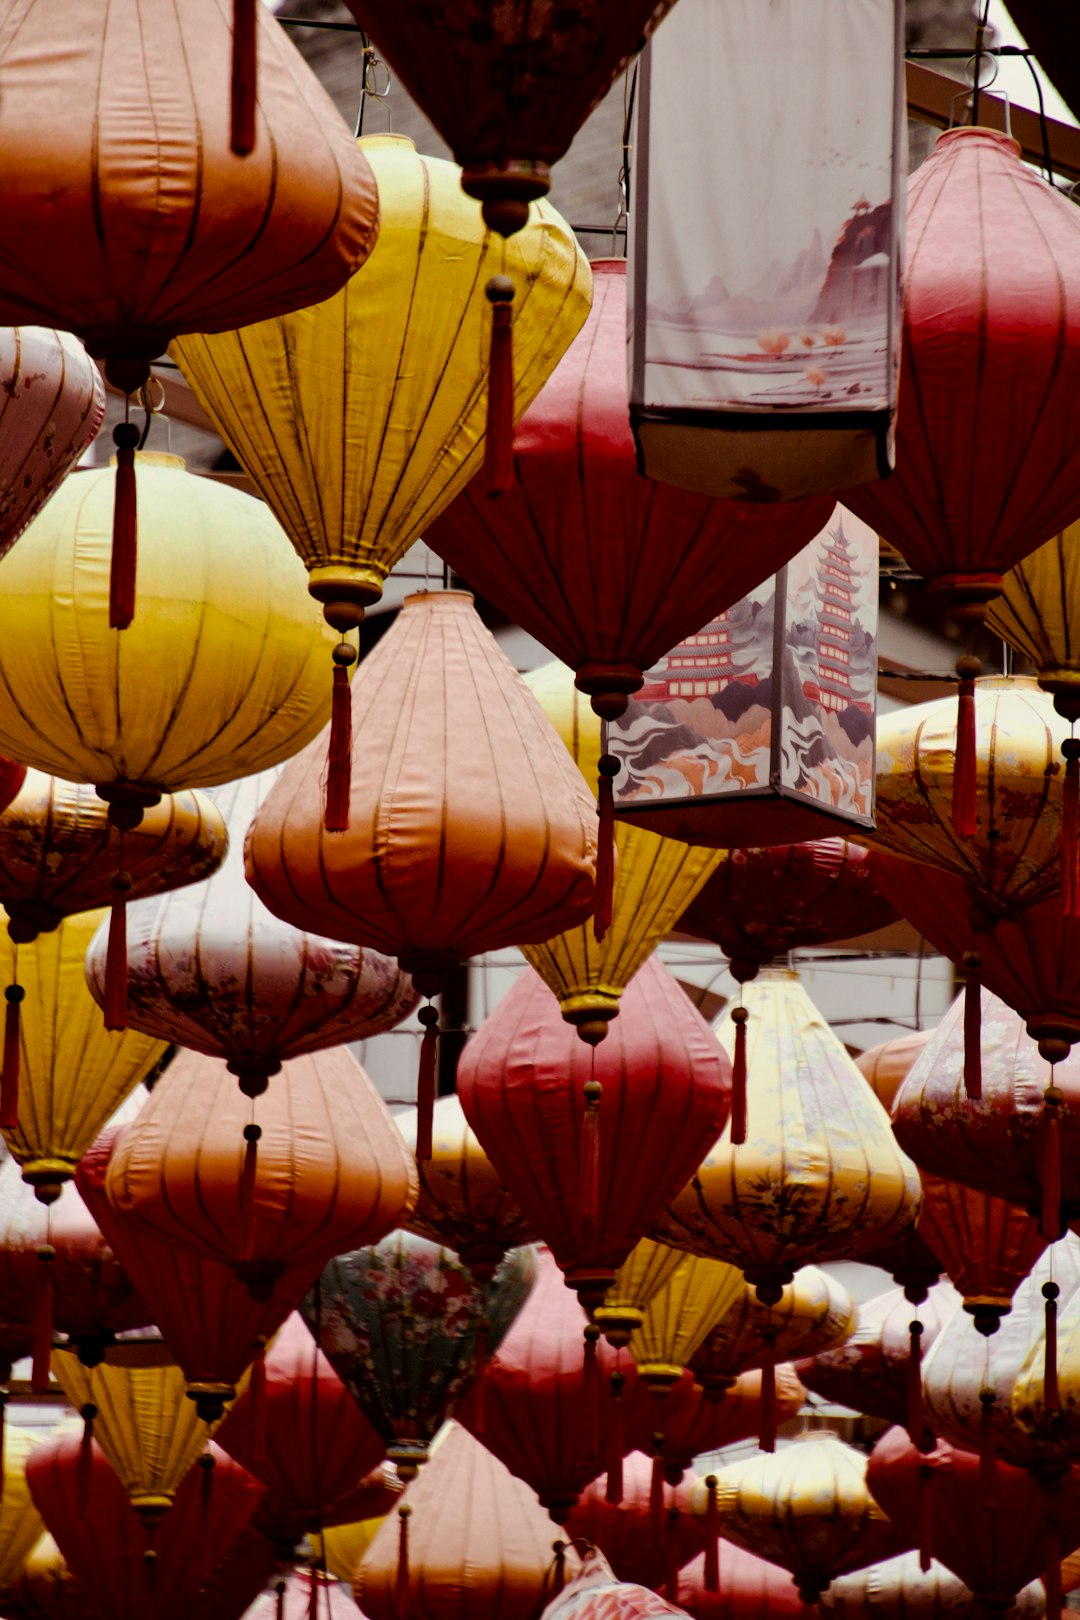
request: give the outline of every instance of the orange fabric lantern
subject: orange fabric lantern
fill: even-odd
[[[336,1253],[383,1237],[412,1209],[417,1193],[416,1170],[379,1094],[346,1047],[291,1060],[256,1106],[241,1097],[224,1063],[183,1051],[156,1085],[147,1104],[117,1140],[106,1180],[111,1206],[131,1224],[232,1268],[251,1288],[260,1289],[289,1269],[319,1266]]]
[[[642,965],[623,994],[620,1014],[599,1046],[587,1046],[562,1016],[557,999],[533,970],[526,969],[464,1050],[458,1065],[457,1086],[464,1113],[499,1173],[585,1303],[599,1306],[619,1267],[696,1166],[727,1119],[731,1068],[706,1023],[656,956]],[[652,1128],[662,1110],[665,1130]]]
[[[1021,1208],[993,1195],[969,1189],[958,1183],[922,1173],[923,1203],[918,1230],[942,1261],[950,1280],[963,1296],[965,1309],[972,1314],[981,1333],[992,1334],[1009,1310],[1013,1293],[1048,1245],[1036,1222]]]
[[[292,760],[252,823],[246,850],[247,880],[270,909],[289,923],[394,954],[425,996],[437,992],[447,966],[467,956],[517,943],[541,940],[588,917],[592,909],[596,852],[596,807],[561,740],[474,611],[470,595],[451,592],[410,595],[391,629],[361,666],[356,678],[349,830],[330,834],[323,827],[320,781],[326,745],[318,740]],[[421,1075],[418,1159],[430,1157],[430,1112],[434,1097],[435,1011],[421,1010],[426,1029]]]
[[[928,1029],[906,1033],[865,1051],[857,1056],[855,1060],[857,1066],[886,1110],[891,1112],[894,1101],[914,1063],[932,1036],[933,1031]]]

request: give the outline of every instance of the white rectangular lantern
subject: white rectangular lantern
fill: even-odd
[[[681,0],[653,37],[642,58],[630,233],[630,396],[641,469],[653,478],[722,497],[772,500],[840,490],[882,477],[891,468],[900,335],[900,277],[905,198],[902,0]]]

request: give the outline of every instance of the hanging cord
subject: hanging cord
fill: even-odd
[[[621,146],[621,160],[617,181],[617,212],[611,228],[611,240],[610,257],[616,257],[619,233],[623,236],[623,255],[625,259],[627,250],[631,176],[631,146],[630,139],[638,76],[638,65],[636,61],[632,71],[624,80],[624,113]]]
[[[366,103],[369,98],[384,104],[387,116],[387,133],[392,133],[392,120],[389,102],[389,93],[392,81],[388,67],[377,55],[366,32],[360,29],[363,61],[360,99],[354,137],[358,139],[362,136]],[[380,69],[385,78],[380,89],[379,84]]]
[[[981,69],[984,39],[987,26],[990,0],[984,0],[983,9],[975,30],[974,42],[973,73],[972,124],[978,125]]]
[[[1056,189],[1049,136],[1048,124],[1046,116],[1043,92],[1040,78],[1034,61],[1030,54],[1025,54],[1025,59],[1034,82],[1038,103],[1038,116],[1043,147],[1043,162],[1048,183]]]
[[[109,628],[117,630],[126,629],[132,621],[135,605],[137,550],[137,510],[135,454],[142,438],[139,429],[130,421],[131,393],[125,393],[124,421],[113,428],[117,464],[114,491],[113,527],[110,566]]]
[[[0,1076],[0,1128],[13,1130],[17,1129],[20,1079],[20,1045],[21,1005],[25,996],[25,990],[18,982],[18,943],[14,942],[12,980],[5,990],[6,1004],[4,1026],[2,1069]]]

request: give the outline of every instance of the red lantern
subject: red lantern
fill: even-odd
[[[106,1196],[105,1183],[118,1130],[105,1131],[82,1158],[76,1172],[76,1186],[128,1276],[149,1305],[164,1340],[185,1373],[189,1396],[206,1422],[220,1418],[227,1402],[235,1398],[237,1382],[315,1279],[311,1266],[286,1270],[263,1297],[256,1298],[237,1281],[231,1268],[149,1235],[115,1211]]]
[[[1075,272],[1080,248],[1080,219],[1066,199],[1021,162],[1020,148],[1012,138],[987,128],[947,130],[909,185],[906,299],[894,474],[887,480],[848,491],[845,502],[898,548],[908,563],[945,596],[955,617],[968,628],[982,623],[1004,572],[1080,514],[1080,279]],[[974,658],[962,658],[957,667],[962,679],[953,814],[961,837],[974,831]]]
[[[619,1580],[656,1588],[666,1583],[678,1569],[705,1550],[706,1520],[691,1509],[691,1487],[698,1483],[695,1477],[666,1489],[663,1468],[656,1469],[656,1459],[635,1450],[624,1461],[622,1501],[617,1506],[606,1501],[607,1477],[590,1482],[564,1524],[571,1540],[590,1542],[601,1549]]]
[[[670,1200],[685,1185],[724,1126],[729,1109],[730,1066],[710,1029],[657,957],[651,957],[629,983],[606,1039],[598,1046],[585,1045],[562,1017],[557,999],[535,973],[527,968],[464,1050],[458,1066],[458,1092],[465,1115],[498,1173],[585,1303],[599,1306],[618,1269]],[[661,1109],[665,1128],[655,1129]]]
[[[680,1570],[676,1602],[696,1620],[806,1620],[806,1607],[787,1571],[727,1541],[721,1541],[718,1548],[716,1578],[711,1584],[708,1578],[708,1553]]]
[[[651,1620],[669,1616],[680,1616],[682,1612],[644,1586],[617,1581],[603,1553],[593,1546],[585,1551],[581,1574],[544,1610],[544,1620]]]
[[[324,1356],[299,1315],[290,1315],[265,1356],[261,1386],[244,1392],[217,1433],[217,1443],[268,1488],[256,1514],[258,1524],[274,1541],[299,1540],[305,1533],[349,1520],[335,1506],[344,1497],[343,1512],[352,1517],[352,1495],[361,1480],[385,1455],[385,1443],[366,1420]]]
[[[689,1371],[672,1392],[659,1399],[653,1395],[640,1389],[630,1402],[630,1423],[636,1432],[653,1424],[655,1449],[663,1455],[666,1480],[689,1470],[694,1457],[724,1449],[761,1434],[763,1423],[763,1369],[757,1369],[739,1374],[724,1391],[705,1390]],[[807,1395],[795,1367],[785,1362],[774,1368],[771,1423],[778,1427],[799,1414]],[[662,1445],[655,1444],[662,1436]]]
[[[985,1465],[972,1453],[960,1451],[940,1440],[928,1454],[915,1449],[904,1431],[894,1427],[878,1441],[868,1462],[867,1481],[872,1493],[900,1530],[916,1538],[926,1514],[925,1493],[930,1493],[933,1554],[965,1582],[988,1612],[1010,1608],[1020,1590],[1039,1575],[1048,1577],[1047,1616],[1055,1612],[1051,1594],[1055,1586],[1060,1606],[1060,1565],[1063,1552],[1080,1543],[1080,1469],[1068,1466],[1041,1483],[1026,1471],[995,1460],[992,1464],[992,1493],[986,1492]]]
[[[991,1335],[1009,1310],[1014,1292],[1048,1245],[1037,1224],[1024,1210],[990,1194],[979,1192],[939,1177],[922,1174],[923,1199],[919,1231],[943,1263],[950,1280],[964,1297],[964,1306],[974,1318],[980,1332]]]

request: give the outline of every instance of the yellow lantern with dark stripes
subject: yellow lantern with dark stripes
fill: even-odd
[[[617,820],[615,829],[616,865],[611,924],[602,942],[597,942],[592,921],[556,935],[543,943],[522,945],[523,954],[557,997],[564,1017],[592,1042],[602,1039],[607,1023],[618,1014],[620,996],[632,977],[679,918],[727,853],[689,845]],[[568,748],[587,782],[595,784],[602,747],[602,726],[587,697],[576,689],[572,670],[555,661],[528,675],[527,682]]]
[[[610,1344],[620,1348],[629,1343],[631,1334],[642,1326],[647,1309],[654,1298],[667,1285],[686,1258],[680,1251],[643,1237],[616,1272],[614,1285],[608,1290],[602,1305],[595,1310],[593,1318]]]
[[[720,1261],[685,1256],[662,1288],[654,1295],[643,1314],[641,1325],[630,1335],[630,1346],[639,1374],[651,1393],[661,1394],[678,1382],[690,1361],[714,1325],[721,1320],[745,1289],[744,1278],[738,1267]]]
[[[1040,687],[1053,695],[1060,713],[1071,721],[1080,718],[1080,522],[1068,526],[1026,557],[1003,577],[1000,595],[989,604],[986,629],[1004,639],[1034,667]]]

